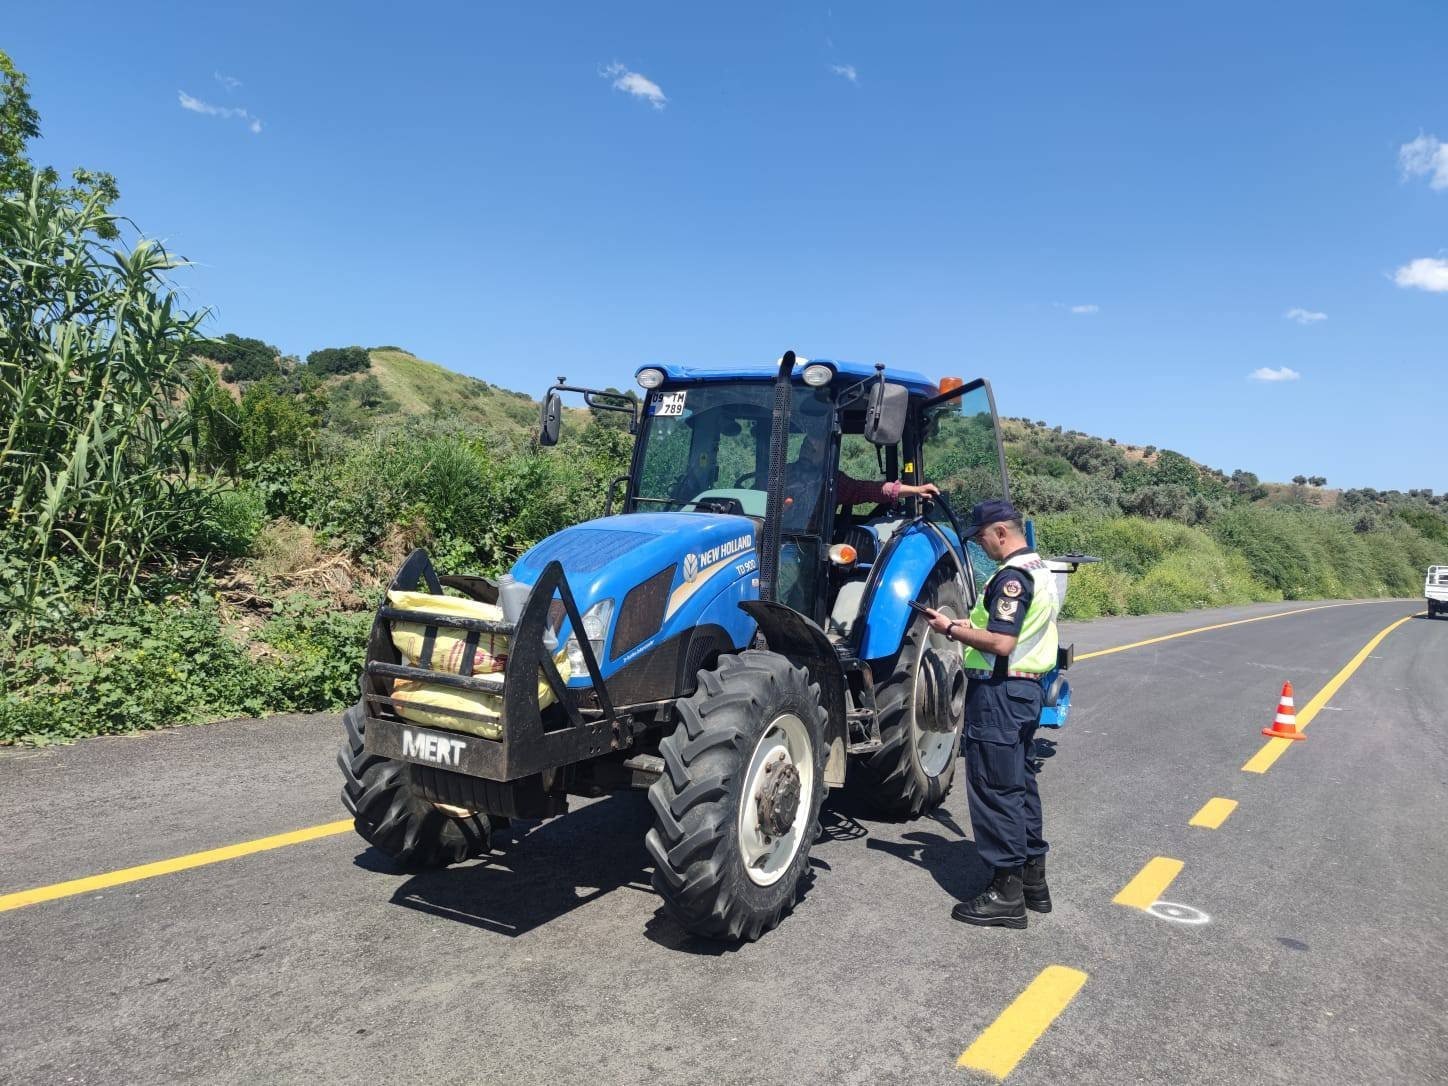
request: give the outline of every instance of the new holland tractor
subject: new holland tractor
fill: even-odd
[[[638,370],[643,402],[558,381],[545,395],[539,442],[557,444],[565,392],[580,394],[591,408],[626,413],[635,436],[630,472],[610,485],[604,517],[562,530],[525,552],[505,577],[439,576],[422,550],[402,564],[372,626],[359,703],[345,714],[342,797],[360,835],[407,870],[443,866],[487,853],[492,830],[512,820],[563,815],[570,796],[592,797],[627,788],[647,788],[654,821],[646,839],[656,891],[684,929],[705,937],[751,940],[773,927],[796,902],[827,790],[852,780],[881,812],[913,818],[942,804],[954,777],[966,682],[958,645],[931,631],[911,600],[964,618],[992,566],[975,544],[963,545],[958,511],[983,498],[1009,496],[996,415],[988,382],[941,381],[881,366],[797,360],[791,351],[776,365],[703,369],[661,364]],[[843,476],[939,484],[941,499],[850,507],[837,500]],[[1063,715],[1068,701],[1064,676],[1050,677],[1047,714]]]

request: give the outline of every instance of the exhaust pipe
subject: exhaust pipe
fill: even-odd
[[[768,472],[766,513],[763,529],[763,552],[761,556],[760,598],[767,602],[776,602],[779,552],[784,493],[784,472],[788,446],[788,427],[791,405],[791,379],[796,360],[795,352],[787,350],[782,357],[775,382]]]

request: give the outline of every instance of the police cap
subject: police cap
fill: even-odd
[[[988,499],[976,504],[972,509],[969,523],[965,527],[964,534],[967,539],[974,538],[983,529],[989,525],[1005,521],[1021,522],[1021,515],[1009,501],[1004,499]]]

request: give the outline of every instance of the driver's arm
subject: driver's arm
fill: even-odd
[[[839,503],[846,506],[866,504],[879,504],[892,505],[902,497],[921,496],[936,497],[940,490],[933,482],[918,485],[906,484],[899,481],[878,482],[854,479],[842,472],[836,472],[836,493]]]

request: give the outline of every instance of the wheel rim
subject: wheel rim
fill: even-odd
[[[800,717],[791,712],[776,717],[765,730],[756,746],[743,779],[745,783],[740,799],[738,829],[740,849],[748,876],[757,885],[768,886],[778,881],[793,862],[803,842],[810,816],[814,793],[814,768],[813,745],[809,730]],[[770,800],[781,791],[777,782],[780,776],[790,773],[784,766],[791,766],[798,779],[798,802],[783,833],[778,833],[779,826],[769,821]]]
[[[957,746],[961,720],[950,731],[938,732],[921,727],[919,721],[922,708],[924,685],[922,681],[922,666],[926,652],[934,652],[942,656],[949,652],[959,652],[958,644],[944,634],[927,627],[929,633],[915,664],[914,695],[910,724],[917,760],[923,772],[931,778],[939,777],[949,765]],[[959,618],[949,605],[936,608],[940,613],[952,619]]]

